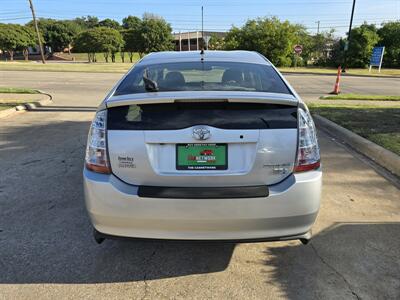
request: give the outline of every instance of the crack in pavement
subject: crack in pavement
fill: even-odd
[[[141,298],[142,300],[146,298],[148,294],[148,289],[149,287],[147,282],[147,278],[148,268],[147,268],[149,264],[156,254],[158,246],[156,244],[155,248],[148,258],[145,261],[145,267],[144,271],[143,280],[145,286],[144,287],[144,294],[142,298]]]
[[[21,163],[20,165],[25,166],[27,165],[36,163],[41,161],[41,159],[35,159],[37,160],[32,160]]]
[[[359,300],[361,299],[358,295],[352,288],[350,284],[346,278],[336,269],[331,265],[319,254],[317,250],[313,244],[310,244],[310,245],[313,250],[315,254],[320,260],[320,261],[328,267],[338,276],[342,279],[347,286],[349,290],[352,294],[354,296]]]

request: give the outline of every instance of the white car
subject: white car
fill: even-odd
[[[90,128],[83,175],[86,206],[94,228],[95,239],[99,244],[106,238],[122,237],[182,240],[266,241],[299,239],[305,244],[311,239],[311,228],[319,212],[322,176],[319,150],[314,123],[306,106],[285,79],[267,59],[258,53],[246,51],[193,51],[189,52],[162,52],[149,54],[137,63],[112,90],[99,107]]]

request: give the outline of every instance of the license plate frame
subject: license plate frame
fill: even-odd
[[[176,170],[193,171],[207,171],[228,170],[228,144],[224,143],[180,143],[176,145]],[[196,152],[201,151],[194,158],[193,162],[191,165],[189,158],[184,159],[185,153],[181,153],[180,148],[181,150],[184,146],[186,150],[190,149]],[[215,163],[210,162],[210,161],[214,155],[215,157]],[[200,157],[202,158],[202,160],[196,159]],[[206,160],[203,163],[203,157]],[[189,151],[186,151],[187,156]],[[217,155],[220,157],[216,157]]]

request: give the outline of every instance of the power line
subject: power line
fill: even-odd
[[[25,17],[21,17],[5,18],[0,18],[0,21],[12,21],[17,20],[30,19],[33,17],[31,16],[27,16]]]
[[[314,5],[325,5],[348,4],[348,1],[290,1],[284,3],[290,5],[303,5],[307,4]],[[135,1],[135,5],[144,5],[148,6],[153,5],[160,7],[161,6],[171,6],[170,2],[164,2],[142,1]],[[256,2],[258,1],[248,1],[245,5],[261,5],[265,6],[267,4],[268,6],[273,5],[282,5],[282,1],[268,1],[268,4],[264,1]],[[133,1],[126,1],[118,0],[112,1],[102,0],[98,0],[95,4],[107,4],[120,5],[124,4],[131,5]],[[224,2],[215,2],[209,3],[203,6],[209,7],[222,6],[226,7],[228,3]],[[179,3],[179,6],[197,6],[197,7],[201,6],[201,2],[191,3],[187,1],[183,3]],[[228,6],[243,6],[243,1],[230,1]],[[77,2],[81,3],[81,0],[70,0],[67,2]],[[42,2],[55,2],[52,0],[42,0]],[[395,0],[385,0],[388,1],[397,1]]]

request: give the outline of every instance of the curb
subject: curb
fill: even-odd
[[[33,110],[37,107],[44,106],[53,103],[51,95],[40,90],[37,90],[39,93],[47,96],[50,98],[38,101],[26,103],[18,105],[15,107],[0,111],[0,118],[2,118],[10,116],[28,110],[28,111]]]
[[[344,128],[333,122],[319,115],[315,114],[314,113],[313,118],[316,122],[316,124],[326,129],[330,133],[339,137],[345,141],[350,146],[359,152],[371,159],[378,164],[388,170],[396,176],[400,177],[400,156],[360,136],[349,130]]]

